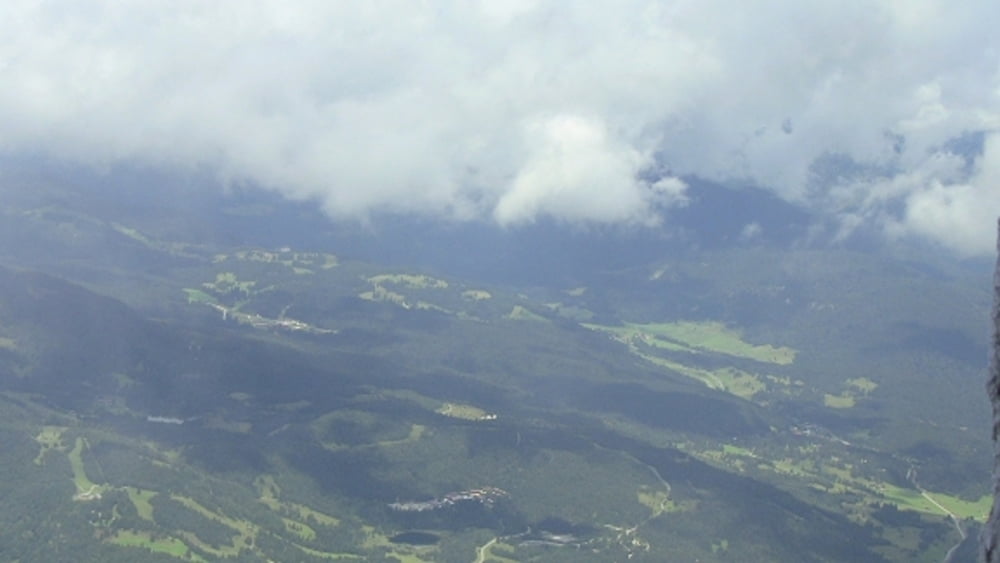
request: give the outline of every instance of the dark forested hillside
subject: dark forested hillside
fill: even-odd
[[[0,557],[7,560],[167,561],[171,560],[320,561],[336,559],[425,561],[940,560],[986,514],[989,451],[977,356],[985,346],[980,314],[987,297],[974,265],[873,256],[857,250],[699,244],[677,254],[650,245],[601,267],[584,263],[502,280],[458,275],[446,264],[404,267],[399,256],[382,263],[350,259],[352,238],[322,233],[300,248],[265,233],[302,209],[247,195],[226,236],[173,230],[168,218],[151,219],[129,206],[78,207],[71,201],[16,201],[7,206],[0,250],[0,429],[5,447]],[[252,244],[243,236],[249,216],[258,230]]]

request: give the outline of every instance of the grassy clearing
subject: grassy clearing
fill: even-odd
[[[649,346],[673,351],[688,352],[695,352],[691,348],[673,341],[660,338],[653,334],[643,331],[639,325],[629,324],[622,326],[609,326],[585,323],[581,325],[589,329],[609,333],[614,335],[615,339],[628,345],[631,351],[637,354],[641,354],[638,345],[640,343]]]
[[[824,405],[830,408],[841,409],[845,409],[854,407],[856,403],[855,397],[847,392],[838,395],[834,395],[828,393],[824,395]]]
[[[897,506],[900,510],[908,510],[937,515],[944,515],[945,513],[917,490],[899,487],[891,484],[885,484],[882,489],[882,493],[886,501],[890,502]]]
[[[107,541],[115,545],[144,548],[157,553],[161,553],[189,561],[205,561],[200,557],[191,551],[185,543],[178,539],[170,537],[155,539],[147,532],[138,532],[130,530],[119,530],[115,535],[110,537]]]
[[[90,446],[84,437],[77,437],[73,449],[66,455],[68,456],[73,474],[73,481],[76,486],[78,493],[84,493],[96,491],[97,485],[90,480],[86,474],[82,457],[83,449]]]
[[[506,316],[506,318],[514,320],[530,321],[549,322],[545,318],[531,311],[520,305],[515,305],[510,312]]]
[[[169,242],[165,242],[153,239],[137,230],[117,223],[111,223],[110,225],[116,232],[137,242],[150,249],[163,252],[177,256],[193,256],[189,252],[191,245],[183,243]]]
[[[140,518],[149,521],[153,521],[153,508],[150,502],[151,499],[159,493],[155,491],[140,489],[133,487],[124,487],[130,500],[135,507]]]
[[[333,451],[360,448],[387,447],[400,445],[420,440],[427,429],[424,425],[399,423],[387,426],[382,424],[379,416],[364,410],[343,409],[327,413],[313,420],[311,426],[316,435],[322,437],[323,448]],[[327,435],[330,431],[345,423],[349,425],[355,425],[359,428],[374,430],[366,435],[365,442],[358,441],[347,444],[337,442],[336,437]]]
[[[717,322],[690,322],[683,321],[671,323],[656,323],[641,325],[632,324],[631,326],[658,337],[669,339],[695,349],[704,350],[771,363],[786,365],[793,363],[797,351],[790,348],[767,345],[754,345],[743,341],[740,332],[727,328],[724,324]]]
[[[335,255],[315,252],[296,252],[287,247],[276,251],[269,251],[260,249],[242,250],[231,256],[224,254],[218,254],[214,256],[213,263],[220,263],[232,259],[245,262],[257,262],[282,265],[291,269],[296,273],[313,273],[314,268],[318,267],[325,270],[333,268],[339,265],[339,260]]]
[[[378,447],[389,447],[396,446],[418,441],[422,438],[427,429],[426,426],[418,424],[412,424],[408,435],[404,438],[396,440],[385,440],[377,442]]]
[[[238,520],[211,510],[205,507],[193,499],[181,495],[171,494],[170,498],[191,510],[234,530],[235,534],[230,545],[214,546],[206,543],[192,533],[184,532],[179,534],[193,545],[215,556],[223,558],[238,556],[244,546],[252,545],[258,531],[257,525],[245,520]]]
[[[722,383],[727,392],[745,399],[750,400],[757,394],[763,391],[767,388],[766,384],[756,375],[740,370],[733,368],[721,368],[712,372]]]
[[[719,554],[726,553],[729,548],[729,544],[727,539],[722,539],[717,543],[712,542],[711,549],[713,554]]]
[[[241,293],[248,297],[256,292],[255,289],[256,281],[240,281],[233,272],[222,272],[216,274],[216,278],[214,282],[208,282],[201,284],[205,287],[223,295],[235,292]]]
[[[429,560],[421,557],[414,553],[419,547],[402,548],[400,545],[394,544],[389,540],[389,537],[382,533],[372,526],[365,525],[361,527],[366,536],[362,544],[362,548],[368,550],[374,550],[380,548],[386,548],[392,550],[386,555],[397,559],[402,563],[432,563],[433,559]]]
[[[698,353],[712,352],[783,365],[793,363],[796,352],[789,348],[750,344],[743,341],[738,333],[716,322],[678,322],[676,323],[644,324],[627,323],[622,326],[608,326],[583,323],[584,327],[612,334],[614,338],[626,344],[631,352],[652,363],[700,381],[710,388],[726,392],[748,400],[768,388],[763,376],[732,368],[724,368],[711,370],[687,366],[648,352],[643,346],[675,352]],[[791,382],[786,378],[767,377],[774,383],[788,386]]]
[[[212,296],[199,289],[188,288],[184,288],[184,292],[186,293],[189,304],[200,303],[216,304],[219,302]]]
[[[263,475],[255,480],[255,486],[258,490],[260,495],[259,501],[281,515],[288,515],[297,517],[300,521],[307,521],[311,519],[317,524],[329,527],[334,527],[340,525],[340,520],[304,505],[280,500],[280,488],[271,475]]]
[[[692,367],[644,353],[635,350],[634,352],[648,361],[704,383],[709,388],[729,393],[751,401],[756,394],[766,389],[766,384],[757,376],[744,371],[733,368],[725,368],[710,370]]]
[[[939,493],[928,493],[938,502],[953,513],[962,518],[971,518],[984,523],[989,514],[994,498],[986,494],[976,501],[969,501],[956,497]]]
[[[387,556],[397,559],[401,563],[433,563],[434,559],[425,559],[413,553],[391,552]]]
[[[287,508],[298,514],[302,520],[307,520],[311,519],[321,525],[329,527],[337,526],[341,523],[339,519],[317,511],[307,506],[295,503],[287,502],[283,502],[282,505]]]
[[[359,294],[359,298],[370,301],[380,302],[381,301],[393,303],[409,310],[410,306],[406,301],[405,296],[401,294],[387,290],[381,286],[375,286],[372,291],[363,292]]]
[[[780,475],[784,478],[790,476],[812,483],[825,483],[829,479],[823,479],[812,459],[795,459],[788,457],[776,459],[768,459],[749,449],[729,444],[723,444],[721,449],[702,449],[692,448],[690,443],[681,444],[681,449],[701,460],[715,466],[719,466],[742,473],[750,468]],[[825,491],[825,486],[820,487]]]
[[[336,560],[347,559],[364,559],[364,557],[360,555],[348,553],[341,553],[325,552],[303,546],[297,544],[293,544],[297,548],[303,552],[314,557]]]
[[[756,455],[749,449],[729,444],[723,444],[723,453],[730,455],[736,455],[750,457],[756,457]]]
[[[365,535],[365,538],[362,543],[362,547],[366,549],[374,549],[380,547],[387,547],[391,548],[396,546],[389,541],[389,537],[379,532],[375,527],[368,525],[363,525],[362,530]]]
[[[986,495],[973,501],[934,491],[921,491],[911,488],[900,487],[880,480],[867,478],[855,475],[853,465],[833,456],[821,462],[809,457],[797,458],[764,459],[754,452],[737,446],[723,445],[722,450],[694,450],[682,448],[701,460],[733,470],[742,471],[746,460],[756,459],[756,469],[800,480],[810,488],[832,495],[842,495],[857,500],[853,516],[856,521],[866,522],[872,508],[884,503],[893,505],[900,510],[908,510],[935,516],[946,516],[950,512],[960,519],[974,519],[983,523],[987,517],[992,504],[992,496]],[[808,454],[815,450],[799,448],[801,453]]]
[[[170,498],[191,510],[200,514],[205,517],[220,523],[244,535],[253,535],[254,530],[252,525],[249,521],[235,519],[208,509],[190,497],[175,494],[171,494]]]
[[[855,407],[858,399],[867,396],[878,387],[877,383],[865,377],[860,377],[845,380],[845,388],[839,395],[825,394],[824,399],[824,405],[830,408],[843,409]]]
[[[514,558],[515,547],[511,545],[499,542],[497,538],[496,538],[477,548],[477,556],[473,563],[516,563],[520,560]],[[503,552],[511,556],[511,558],[497,553],[498,551]]]
[[[877,388],[878,384],[868,378],[862,377],[849,379],[846,382],[847,385],[865,394],[869,394]]]
[[[387,302],[395,304],[405,309],[430,310],[434,310],[449,314],[454,312],[440,306],[421,300],[416,301],[416,303],[411,304],[404,295],[387,289],[380,285],[375,285],[373,290],[359,293],[358,297],[365,300],[376,302]]]
[[[434,288],[435,289],[445,289],[449,286],[446,281],[423,275],[399,274],[381,274],[368,278],[368,281],[376,286],[384,284],[390,284],[403,286],[416,289]]]
[[[286,531],[298,537],[304,541],[313,541],[316,537],[316,533],[314,529],[306,524],[288,518],[282,517],[282,520]]]
[[[44,426],[40,432],[34,439],[40,446],[39,452],[33,462],[37,465],[41,465],[44,461],[45,454],[50,450],[65,451],[67,446],[63,443],[62,436],[68,427],[52,426]]]
[[[713,372],[703,369],[690,367],[685,365],[658,357],[640,353],[638,354],[648,361],[655,364],[700,381],[710,388],[715,390],[726,391],[725,385]]]
[[[812,459],[800,460],[789,458],[780,458],[782,459],[772,460],[771,466],[775,472],[785,475],[791,475],[821,483],[827,481],[822,478]]]
[[[928,492],[927,495],[950,512],[963,519],[969,518],[984,522],[988,516],[993,500],[991,496],[986,495],[975,501],[970,501],[942,493]],[[940,509],[936,513],[941,514]]]
[[[320,268],[326,270],[331,269],[339,265],[339,259],[335,255],[323,253],[319,255],[323,262],[320,266]]]
[[[724,450],[703,450],[695,453],[699,458],[716,466],[722,466],[735,472],[742,473],[746,471],[748,461],[754,456],[744,456],[740,454],[730,453]]]
[[[655,518],[665,513],[678,512],[682,512],[692,508],[689,504],[677,503],[671,499],[668,492],[663,490],[655,490],[647,486],[641,486],[637,492],[637,501],[651,510],[650,518]]]
[[[464,404],[446,403],[434,411],[439,414],[453,418],[474,421],[495,420],[498,416],[488,412],[480,408]]]

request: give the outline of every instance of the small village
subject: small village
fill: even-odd
[[[301,321],[289,318],[272,319],[256,314],[250,314],[244,313],[213,303],[206,303],[211,307],[221,312],[225,321],[231,316],[236,322],[248,324],[255,328],[262,329],[278,328],[294,332],[296,331],[317,334],[332,334],[337,332],[335,330],[316,327]]]
[[[421,512],[440,509],[465,502],[477,502],[488,507],[493,506],[500,498],[509,498],[509,493],[496,487],[483,487],[469,490],[448,493],[441,498],[437,498],[427,501],[395,502],[388,505],[393,510],[403,512]]]

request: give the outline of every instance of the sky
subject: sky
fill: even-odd
[[[383,212],[490,222],[512,228],[548,217],[564,223],[656,225],[669,219],[667,211],[697,195],[684,179],[694,176],[735,185],[757,185],[834,221],[843,237],[862,226],[882,232],[889,239],[928,239],[964,256],[992,253],[1000,199],[1000,4],[993,0],[820,0],[534,1],[382,1],[71,1],[7,0],[0,9],[0,155],[34,154],[94,167],[133,162],[166,169],[210,171],[223,183],[260,186],[299,200],[313,200],[333,217],[365,218]]]

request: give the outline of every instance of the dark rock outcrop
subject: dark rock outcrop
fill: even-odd
[[[993,415],[992,434],[994,446],[994,465],[993,482],[994,502],[988,519],[982,530],[980,538],[982,559],[988,563],[1000,563],[1000,504],[1000,457],[1000,388],[1000,221],[998,221],[998,259],[993,281],[994,296],[991,314],[992,324],[991,347],[989,362],[989,379],[987,385],[987,392],[991,402]]]

